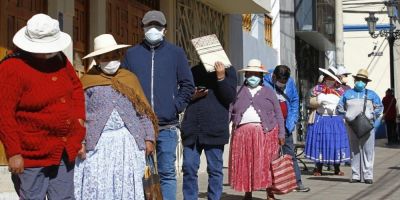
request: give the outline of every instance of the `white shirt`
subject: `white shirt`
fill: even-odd
[[[261,122],[261,118],[260,117],[252,105],[250,105],[246,110],[243,115],[241,120],[240,124],[253,123],[259,123]],[[260,89],[261,91],[262,86],[258,86],[255,88],[249,88],[250,94],[251,92],[252,98]]]

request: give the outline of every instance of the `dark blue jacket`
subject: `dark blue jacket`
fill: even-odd
[[[140,44],[128,49],[122,64],[126,68],[136,74],[139,79],[145,94],[153,108],[158,118],[160,126],[173,125],[178,125],[178,114],[182,112],[188,104],[194,91],[193,79],[184,50],[164,40],[157,46],[153,48],[144,41]]]
[[[229,104],[234,101],[236,94],[237,81],[236,70],[232,67],[226,69],[226,75],[225,79],[221,81],[217,81],[216,72],[208,73],[202,65],[196,65],[192,70],[193,75],[196,86],[205,86],[208,90],[208,94],[204,97],[190,102],[186,110],[182,124],[182,133],[181,133],[183,144],[185,146],[193,144],[198,140],[200,144],[217,145],[227,144],[229,140]]]

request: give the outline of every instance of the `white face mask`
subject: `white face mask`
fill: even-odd
[[[160,30],[154,27],[144,28],[145,34],[145,38],[149,43],[153,44],[153,45],[158,43],[162,41],[164,36],[164,32],[165,28],[164,28]]]
[[[115,61],[104,62],[100,62],[99,67],[100,65],[101,70],[106,74],[107,74],[111,75],[117,73],[115,72],[119,69],[120,65],[120,61],[119,60],[115,60]]]

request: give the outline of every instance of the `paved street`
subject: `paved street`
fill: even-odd
[[[309,171],[303,173],[303,181],[305,185],[311,187],[311,191],[307,193],[298,193],[294,192],[290,194],[281,196],[276,196],[280,199],[295,200],[305,200],[318,199],[328,200],[332,199],[351,200],[363,199],[376,200],[390,200],[399,199],[400,193],[400,146],[387,147],[384,140],[377,141],[375,164],[375,176],[373,185],[367,185],[363,183],[349,183],[350,167],[341,167],[346,174],[344,177],[334,176],[332,172],[325,171],[325,173],[330,175],[319,177],[313,177],[311,174],[313,164],[308,161]],[[6,168],[0,168],[0,200],[10,200],[17,199],[15,194]],[[227,185],[227,169],[225,169],[224,192],[222,200],[240,200],[243,194],[235,192]],[[207,174],[203,173],[199,175],[200,181],[199,185],[200,189],[199,199],[206,199],[207,181]],[[258,191],[253,194],[253,199],[257,200],[266,199],[265,191]],[[182,178],[179,177],[178,189],[181,190],[182,186]],[[178,199],[182,199],[182,193],[178,192]]]

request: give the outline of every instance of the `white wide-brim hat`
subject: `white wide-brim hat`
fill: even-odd
[[[342,65],[341,65],[337,67],[337,75],[342,75],[346,76],[351,74],[351,73],[347,71],[346,67],[345,67]]]
[[[61,31],[59,27],[59,22],[47,15],[39,13],[35,15],[28,20],[27,25],[22,28],[14,35],[13,39],[13,43],[19,48],[25,51],[33,53],[52,53],[64,50],[71,44],[71,37],[67,34]]]
[[[268,72],[263,65],[262,65],[260,60],[256,59],[253,59],[249,60],[249,61],[247,66],[244,66],[244,68],[240,70],[237,71],[239,72],[253,72],[268,73]]]
[[[83,58],[84,59],[96,56],[103,54],[119,49],[129,47],[132,45],[121,44],[117,44],[117,43],[114,38],[111,34],[104,34],[97,36],[94,40],[94,51],[90,53]]]
[[[342,83],[336,75],[330,71],[326,69],[320,68],[319,69],[320,71],[329,76],[339,83],[342,84]]]

